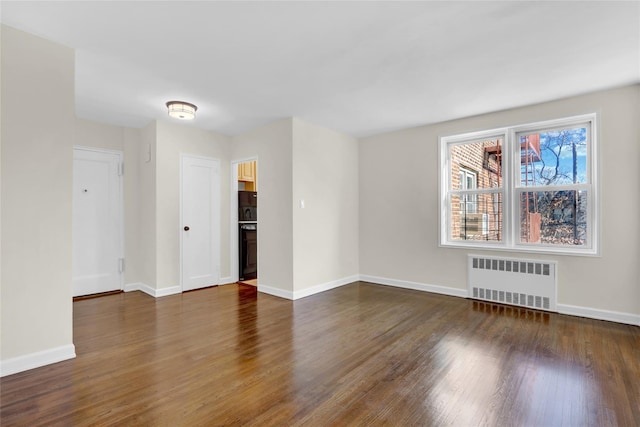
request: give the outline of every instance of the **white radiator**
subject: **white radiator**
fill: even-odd
[[[551,311],[556,311],[557,295],[557,262],[553,261],[534,260],[468,255],[468,288],[470,298]]]

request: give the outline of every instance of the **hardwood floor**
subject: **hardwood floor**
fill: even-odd
[[[68,426],[105,425],[191,426],[238,425],[266,426],[385,425],[395,426],[442,425],[549,426],[553,425],[640,426],[640,327],[541,312],[359,282],[293,302],[261,294],[253,286],[229,285],[155,299],[138,291],[74,302],[74,340],[78,358],[1,379],[1,426],[63,425]]]
[[[250,279],[248,280],[244,280],[237,282],[240,284],[245,285],[258,286],[258,279]]]

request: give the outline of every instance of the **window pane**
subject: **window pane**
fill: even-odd
[[[451,239],[455,241],[471,240],[492,241],[502,241],[502,193],[491,192],[473,195],[473,202],[468,201],[471,195],[452,195],[450,208],[451,216]]]
[[[471,190],[476,189],[477,174],[473,171],[460,167],[460,171],[459,176],[460,176],[459,185],[459,189],[466,190]]]
[[[540,243],[550,245],[560,245],[583,246],[587,245],[587,190],[567,190],[565,191],[555,191],[521,192],[520,197],[520,243]]]
[[[491,139],[450,145],[450,153],[451,169],[450,173],[451,181],[451,189],[470,189],[474,188],[485,189],[502,187],[502,139]]]
[[[539,186],[583,183],[587,182],[587,127],[575,127],[575,128],[524,134],[519,134],[518,139],[520,143],[521,155],[521,186]]]
[[[461,206],[461,212],[472,213],[477,213],[477,195],[475,194],[470,194],[466,195],[461,195],[462,201],[463,202]]]
[[[468,174],[467,177],[467,183],[466,188],[468,189],[472,189],[476,188],[475,178],[474,175]]]

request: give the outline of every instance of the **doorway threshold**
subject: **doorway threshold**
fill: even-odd
[[[116,290],[112,291],[97,293],[73,297],[73,302],[89,299],[97,298],[105,296],[115,295],[118,294],[123,293],[123,290]]]

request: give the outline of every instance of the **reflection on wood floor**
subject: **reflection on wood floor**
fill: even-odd
[[[74,302],[74,340],[78,358],[1,379],[1,425],[146,425],[150,426],[249,425],[259,426],[386,425],[497,425],[573,426],[640,425],[640,327],[527,310],[409,290],[358,282],[293,302],[257,292],[256,287],[234,284],[155,299],[138,291]]]
[[[250,279],[248,280],[243,280],[238,282],[238,284],[243,285],[258,286],[258,279]]]

